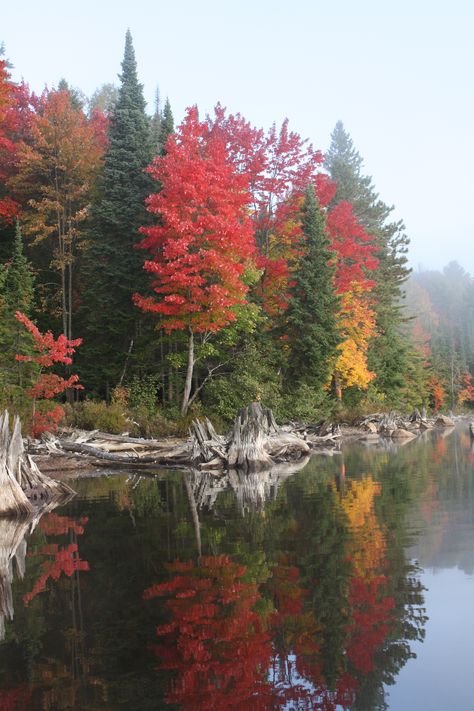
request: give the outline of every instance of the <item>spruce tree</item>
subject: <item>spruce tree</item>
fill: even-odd
[[[161,143],[161,130],[162,122],[161,101],[159,89],[157,86],[155,93],[155,108],[154,113],[151,119],[151,134],[153,150],[154,154],[156,155],[160,153]]]
[[[145,338],[144,317],[132,303],[132,293],[146,289],[147,279],[143,268],[144,252],[134,248],[140,240],[139,228],[149,222],[144,200],[152,190],[152,180],[145,171],[153,156],[150,122],[146,114],[142,85],[138,83],[136,63],[131,34],[127,31],[118,98],[111,115],[108,142],[102,174],[98,186],[98,195],[92,210],[89,248],[84,258],[83,277],[85,292],[82,312],[84,344],[79,365],[82,379],[88,387],[102,394],[118,384],[130,362],[139,358],[140,344]]]
[[[160,153],[164,154],[165,150],[165,146],[168,138],[174,131],[174,120],[169,100],[167,97],[165,104],[162,114],[160,128],[160,137],[159,139]]]
[[[339,306],[339,300],[335,292],[334,282],[335,268],[332,264],[333,256],[325,226],[325,217],[317,203],[313,188],[308,187],[303,208],[302,232],[303,236],[302,249],[303,253],[290,294],[289,306],[286,313],[290,352],[288,366],[288,381],[292,383],[304,384],[321,391],[328,381],[339,341],[336,319]]]
[[[15,318],[15,312],[19,311],[28,316],[31,312],[33,306],[34,290],[34,279],[31,266],[23,251],[23,245],[20,227],[17,221],[11,259],[0,269],[0,373],[2,382],[20,384],[21,369],[15,358],[16,353],[27,352],[27,345],[30,340],[24,329]]]
[[[356,215],[368,232],[375,236],[379,266],[374,275],[376,283],[373,291],[377,330],[377,335],[369,349],[369,368],[377,373],[376,387],[379,391],[395,400],[404,392],[408,353],[406,340],[401,330],[405,319],[402,302],[402,288],[410,272],[407,263],[408,240],[403,222],[389,219],[394,208],[384,203],[376,192],[371,177],[362,174],[363,161],[340,120],[336,125],[331,137],[331,144],[326,156],[326,168],[337,185],[333,205],[344,199],[352,204]]]

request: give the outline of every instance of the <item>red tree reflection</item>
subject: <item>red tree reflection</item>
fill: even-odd
[[[31,591],[23,596],[23,601],[26,606],[40,593],[45,590],[48,579],[58,580],[63,573],[69,578],[77,571],[89,571],[89,563],[80,559],[77,541],[77,536],[84,534],[84,526],[88,521],[87,517],[77,519],[52,513],[48,513],[40,520],[39,527],[46,536],[59,536],[69,533],[72,542],[64,546],[54,543],[45,544],[31,555],[42,555],[48,557],[41,565],[42,572]]]
[[[260,598],[256,583],[245,581],[246,568],[231,561],[227,555],[202,558],[199,566],[192,562],[171,564],[168,569],[175,574],[171,581],[147,588],[144,593],[144,599],[167,595],[166,607],[171,614],[171,622],[156,629],[163,642],[155,646],[155,652],[160,661],[159,668],[177,670],[177,676],[172,689],[166,696],[166,703],[180,704],[183,708],[195,711],[229,709],[256,710],[269,708],[270,688],[266,680],[271,652],[269,637],[259,616],[253,608]]]

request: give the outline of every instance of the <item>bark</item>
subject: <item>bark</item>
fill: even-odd
[[[30,456],[24,450],[20,421],[17,416],[14,421],[13,432],[10,436],[8,412],[5,411],[0,417],[0,516],[19,516],[30,515],[37,510],[37,507],[48,504],[59,497],[70,496],[74,494],[71,488],[62,482],[58,482],[42,474]]]
[[[192,330],[190,327],[189,331],[188,354],[187,370],[186,375],[183,397],[181,410],[181,414],[183,417],[187,414],[192,384],[193,371],[195,363],[194,352],[194,335]]]

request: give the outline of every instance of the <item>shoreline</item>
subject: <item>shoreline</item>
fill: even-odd
[[[120,459],[110,461],[96,458],[88,454],[69,452],[59,449],[47,451],[48,445],[35,445],[31,453],[33,459],[41,471],[61,479],[67,479],[108,475],[112,469],[115,473],[140,472],[150,475],[157,470],[181,470],[196,469],[204,472],[210,470],[190,463],[166,462],[166,453],[182,451],[189,445],[189,437],[164,437],[158,440],[149,440],[118,435],[92,432],[80,432],[81,440],[93,440],[94,436],[102,436],[116,442],[121,452]],[[320,435],[315,433],[317,428],[313,425],[284,425],[281,430],[297,433],[309,447],[308,456],[334,456],[341,452],[345,445],[357,442],[369,447],[393,448],[418,440],[424,432],[440,430],[450,433],[458,423],[464,422],[468,423],[474,421],[474,415],[440,415],[426,419],[420,423],[409,422],[408,418],[400,418],[393,420],[393,424],[405,424],[406,428],[394,427],[392,431],[382,422],[386,414],[380,416],[378,427],[374,415],[368,415],[363,424],[355,425],[342,424],[336,426],[334,433]],[[150,443],[161,451],[155,462],[141,463],[136,459],[129,461],[130,456],[137,454],[137,449],[149,447]],[[225,468],[211,470],[214,476],[221,476],[226,472]],[[285,464],[285,459],[274,464],[281,466]],[[127,449],[125,440],[132,440]]]

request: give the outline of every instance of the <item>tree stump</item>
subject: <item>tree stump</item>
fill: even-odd
[[[270,409],[262,406],[258,401],[239,411],[230,434],[226,437],[217,435],[209,420],[193,422],[190,433],[193,465],[199,464],[201,468],[223,467],[229,469],[235,469],[248,473],[258,472],[271,468],[277,462],[299,459],[309,453],[310,447],[302,438],[295,434],[284,431],[278,426]]]
[[[46,504],[61,496],[74,494],[73,490],[66,484],[50,478],[42,474],[32,459],[25,451],[21,434],[21,424],[19,418],[15,416],[13,430],[10,436],[9,423],[9,415],[6,410],[0,417],[0,517],[29,515],[35,512],[39,506]]]

